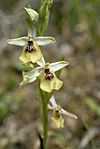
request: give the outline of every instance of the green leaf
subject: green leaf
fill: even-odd
[[[34,24],[38,24],[38,13],[34,10],[30,8],[25,8],[24,6],[24,9],[26,12],[29,18]]]
[[[34,40],[39,46],[42,46],[52,44],[50,43],[55,43],[57,41],[52,37],[48,37],[38,36],[40,37],[35,37]]]
[[[47,5],[46,7],[45,14],[44,21],[41,31],[41,32],[43,35],[46,31],[49,21],[50,13],[50,11]]]
[[[53,3],[53,0],[41,0],[41,2],[38,10],[39,16],[39,22],[38,31],[38,35],[44,35],[48,25],[50,13],[50,9]]]
[[[21,38],[9,39],[7,41],[8,43],[14,45],[21,46],[25,46],[26,42],[27,44],[28,37],[19,37]]]

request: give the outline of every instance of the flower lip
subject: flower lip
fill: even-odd
[[[57,119],[59,119],[61,116],[61,107],[59,106],[55,108],[53,112],[54,117]]]
[[[45,76],[45,79],[50,80],[52,80],[54,77],[53,73],[49,72],[47,72]]]
[[[51,71],[50,73],[49,63],[46,63],[44,70],[45,74],[46,72],[45,79],[48,80],[52,80],[54,77],[54,75]]]
[[[33,45],[33,41],[28,41],[29,46],[30,45]]]
[[[29,39],[31,38],[29,37],[28,43],[25,49],[26,54],[27,52],[31,53],[36,51],[36,48],[34,46],[33,40]]]

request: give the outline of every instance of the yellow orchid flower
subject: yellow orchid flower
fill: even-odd
[[[51,90],[58,90],[62,87],[63,83],[63,82],[58,79],[55,74],[50,68],[48,63],[47,63],[43,71],[42,70],[40,77],[41,75],[41,79],[40,88],[45,91],[50,93],[51,92],[53,91]]]
[[[7,42],[10,44],[20,46],[24,46],[23,52],[22,53],[20,57],[19,58],[22,62],[26,64],[26,63],[30,62],[34,63],[38,62],[40,63],[41,61],[43,65],[43,57],[41,51],[39,47],[40,46],[48,45],[52,43],[55,43],[55,39],[51,37],[39,36],[38,38],[36,35],[36,27],[31,23],[29,19],[25,19],[26,26],[28,31],[28,36],[26,37],[22,37],[13,39],[9,39]]]
[[[57,107],[53,110],[53,117],[51,119],[55,125],[57,129],[58,128],[63,128],[64,126],[64,119],[62,118],[61,111],[61,107],[59,106]]]
[[[76,119],[79,118],[75,115],[71,113],[70,113],[62,108],[58,105],[57,104],[53,95],[50,99],[50,104],[51,102],[52,106],[49,104],[48,103],[48,108],[49,110],[53,110],[53,115],[51,119],[56,127],[57,128],[63,128],[64,126],[64,120],[62,116],[62,114],[66,115],[72,118]]]
[[[56,76],[54,72],[55,72],[61,69],[69,64],[68,62],[64,61],[58,61],[60,62],[50,63],[52,64],[46,63],[48,64],[41,65],[41,61],[40,63],[40,67],[37,67],[33,69],[32,70],[27,72],[23,72],[23,80],[20,84],[20,86],[22,86],[26,84],[34,82],[37,78],[38,77],[40,76],[40,88],[44,91],[48,92],[49,93],[53,91],[54,90],[59,90],[62,86],[63,82],[59,80]],[[44,62],[45,64],[45,61]]]
[[[28,36],[28,38],[29,38],[27,43],[24,48],[22,54],[19,58],[23,63],[27,63],[31,61],[32,62],[34,63],[38,61],[42,58],[42,54],[40,49],[37,43],[35,43],[33,39],[32,40],[31,36]]]

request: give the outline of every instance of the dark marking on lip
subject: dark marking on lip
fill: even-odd
[[[27,52],[31,53],[36,51],[36,47],[35,49],[33,41],[28,41],[28,44],[26,48],[25,49],[26,54]]]
[[[58,118],[62,115],[61,114],[59,110],[55,110],[54,113],[55,117]]]
[[[45,79],[50,80],[52,80],[54,77],[53,73],[50,72],[49,69],[45,69],[45,74],[46,72]]]
[[[49,71],[49,69],[45,69],[45,73],[48,73]]]

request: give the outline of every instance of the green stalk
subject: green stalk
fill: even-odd
[[[44,133],[43,137],[44,135],[43,140],[43,146],[44,148],[42,149],[46,149],[49,147],[47,147],[48,133],[48,102],[47,102],[49,97],[47,96],[45,92],[40,89],[41,101],[41,111],[40,109],[41,113],[41,117],[43,125],[43,135]]]
[[[48,139],[48,102],[52,94],[51,92],[50,94],[45,92],[40,89],[41,101],[40,110],[41,114],[41,118],[43,125],[43,135],[44,133],[43,142],[43,149],[47,149],[48,147],[48,143],[47,145]],[[45,33],[48,25],[50,13],[50,9],[53,3],[53,0],[41,0],[38,11],[39,16],[38,29],[38,36],[42,35],[42,37]],[[40,81],[39,84],[40,86]]]
[[[43,113],[43,130],[44,134],[43,145],[44,149],[47,149],[47,145],[48,135],[48,111],[46,101],[46,99],[42,99],[42,103]]]
[[[48,149],[48,102],[51,97],[53,93],[54,92],[49,93],[45,92],[39,88],[40,90],[41,99],[41,103],[40,107],[41,109],[40,110],[41,114],[41,118],[43,125],[43,137],[44,135],[43,140],[43,146],[44,148],[42,149]],[[39,84],[40,86],[40,82],[39,80]]]

